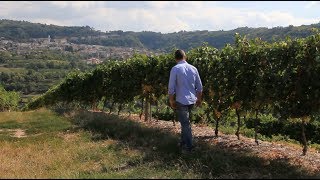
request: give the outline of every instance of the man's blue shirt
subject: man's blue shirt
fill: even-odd
[[[186,105],[195,104],[197,99],[196,94],[198,92],[202,92],[203,86],[202,88],[202,83],[197,69],[193,66],[189,64],[184,60],[181,60],[172,68],[170,72],[170,76],[168,88],[168,95],[172,95],[176,94],[176,101],[182,104]]]

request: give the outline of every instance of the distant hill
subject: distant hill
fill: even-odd
[[[18,41],[28,41],[32,38],[46,38],[49,34],[51,38],[65,38],[74,43],[109,46],[146,48],[150,50],[161,50],[168,51],[175,47],[187,50],[201,45],[205,42],[217,48],[222,48],[227,43],[233,44],[234,40],[234,34],[237,32],[242,35],[248,35],[249,38],[259,37],[263,40],[270,41],[282,39],[287,36],[296,37],[305,37],[312,34],[312,28],[320,28],[320,23],[308,25],[283,27],[267,28],[253,28],[243,27],[227,31],[219,30],[221,31],[183,31],[172,33],[166,33],[166,34],[148,31],[137,32],[127,31],[125,32],[120,30],[118,31],[103,32],[95,30],[88,26],[65,26],[49,25],[37,23],[32,23],[25,21],[4,20],[0,20],[0,37]]]

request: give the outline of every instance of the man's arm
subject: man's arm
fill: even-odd
[[[172,68],[170,72],[170,75],[168,88],[169,100],[170,106],[174,109],[176,108],[175,99],[174,100],[174,95],[176,92],[176,73],[174,68]]]
[[[196,97],[197,95],[197,100],[196,105],[199,106],[201,105],[202,99],[202,94],[203,88],[201,80],[197,69],[196,73],[197,72],[195,84],[196,92],[197,92]]]

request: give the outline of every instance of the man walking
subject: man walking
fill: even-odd
[[[168,88],[169,100],[171,107],[176,110],[177,116],[179,121],[181,125],[181,138],[180,145],[182,148],[183,152],[191,152],[193,146],[192,143],[192,134],[190,122],[190,114],[194,104],[200,107],[202,99],[202,84],[197,68],[191,65],[186,62],[186,53],[182,50],[177,50],[175,53],[175,59],[177,63],[170,71],[170,75]],[[177,97],[174,100],[174,94]]]

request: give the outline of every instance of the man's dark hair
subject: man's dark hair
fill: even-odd
[[[176,50],[175,55],[175,59],[178,60],[185,59],[186,57],[186,55],[184,51],[179,49],[180,50]]]

